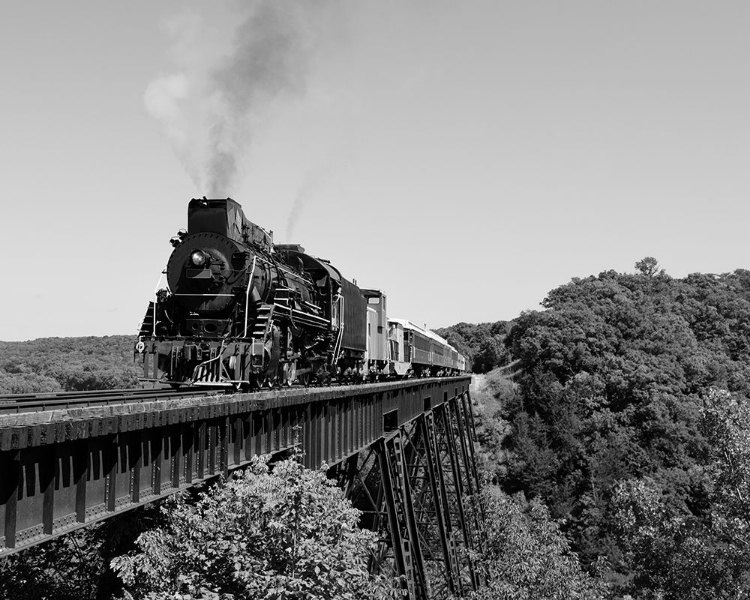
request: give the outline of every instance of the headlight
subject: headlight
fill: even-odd
[[[201,251],[196,251],[191,254],[190,259],[192,264],[197,267],[201,267],[205,265],[207,258],[205,254]]]

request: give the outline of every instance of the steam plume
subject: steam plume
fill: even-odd
[[[318,170],[313,174],[309,174],[304,180],[291,208],[287,221],[286,232],[286,242],[294,242],[292,238],[297,223],[301,214],[303,214],[305,208],[318,192],[322,185],[327,174],[327,171],[322,171]]]
[[[173,39],[172,53],[179,71],[154,80],[143,95],[146,112],[160,122],[163,132],[201,193],[213,197],[226,197],[232,193],[244,168],[243,159],[271,101],[284,94],[304,93],[310,56],[315,42],[314,30],[317,14],[323,5],[319,2],[263,0],[255,2],[238,2],[234,4],[233,31],[209,26],[199,17],[191,15],[175,19],[166,26]]]

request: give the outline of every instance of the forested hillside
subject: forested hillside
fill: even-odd
[[[0,342],[0,393],[28,393],[60,391],[133,388],[138,386],[137,373],[133,358],[134,336],[117,336],[68,338],[45,338],[22,342]]]
[[[501,414],[511,427],[504,443],[507,460],[497,471],[507,492],[523,491],[528,498],[541,498],[560,522],[585,565],[605,578],[618,594],[630,593],[639,598],[743,598],[750,590],[750,510],[750,468],[744,464],[750,455],[750,420],[747,402],[750,392],[750,271],[740,270],[724,275],[694,274],[680,280],[669,277],[651,257],[636,264],[636,275],[609,271],[564,285],[550,292],[543,304],[545,310],[526,312],[512,322],[504,343],[508,361],[516,361],[516,394],[506,394]]]

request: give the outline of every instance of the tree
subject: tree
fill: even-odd
[[[113,516],[105,521],[74,531],[7,557],[0,559],[0,598],[18,600],[107,600],[121,597],[122,581],[109,567],[110,561],[115,557],[132,550],[138,534],[155,525],[161,519],[155,506],[146,506]]]
[[[135,598],[184,598],[243,599],[295,597],[313,599],[381,597],[400,593],[385,577],[371,578],[367,570],[368,551],[375,542],[375,534],[357,527],[360,512],[350,505],[333,481],[326,479],[324,472],[306,470],[292,458],[278,463],[271,472],[265,460],[256,459],[247,470],[199,495],[195,504],[178,497],[165,508],[168,525],[142,534],[137,541],[140,552],[115,559],[113,565]]]
[[[663,489],[650,478],[619,482],[614,489],[611,505],[611,522],[624,550],[623,560],[626,573],[633,579],[625,590],[641,595],[647,590],[650,597],[674,600],[698,600],[747,597],[748,589],[746,578],[748,562],[744,545],[727,543],[727,537],[713,525],[687,514],[680,514],[665,503]]]
[[[750,546],[750,407],[746,398],[740,399],[723,390],[713,389],[706,398],[702,414],[702,429],[709,439],[713,457],[708,469],[713,487],[713,526],[735,545],[745,548]]]
[[[474,355],[472,370],[475,373],[486,373],[500,364],[503,346],[502,343],[494,338],[487,338],[481,344],[478,351]]]
[[[139,387],[138,371],[133,360],[133,346],[136,339],[132,336],[105,336],[101,337],[62,338],[44,338],[23,342],[0,342],[0,393],[27,393],[80,390],[115,389]]]
[[[495,487],[484,493],[485,516],[487,528],[485,532],[485,552],[478,562],[479,568],[488,580],[486,585],[471,596],[477,600],[565,600],[572,598],[591,600],[604,598],[604,587],[581,569],[577,557],[572,553],[565,537],[551,519],[545,506],[539,500],[526,503],[522,496],[512,498]]]
[[[663,592],[679,598],[677,583],[681,578],[710,595],[725,585],[731,589],[739,564],[727,540],[730,531],[743,532],[744,523],[728,520],[725,534],[715,528],[721,514],[740,516],[740,500],[750,497],[750,477],[747,489],[735,482],[733,497],[728,497],[730,470],[727,461],[717,491],[725,490],[724,495],[711,494],[708,467],[723,461],[711,448],[721,448],[723,443],[708,441],[709,429],[700,426],[703,404],[711,386],[725,387],[737,398],[750,396],[750,277],[743,271],[723,275],[693,274],[681,280],[664,276],[652,257],[638,263],[640,274],[619,274],[611,270],[552,289],[543,303],[544,311],[524,313],[513,322],[505,343],[517,368],[513,375],[520,393],[505,405],[502,416],[511,426],[505,442],[509,476],[503,481],[504,489],[544,500],[554,518],[564,520],[564,529],[584,564],[589,565],[604,555],[617,569],[609,574],[615,581],[636,576],[640,586],[629,590],[638,596]],[[650,477],[673,527],[658,530],[658,543],[628,545],[635,539],[615,533],[611,526],[611,502],[619,481],[637,481]],[[659,544],[673,549],[675,560],[667,564],[659,561]],[[738,412],[731,430],[738,440],[741,417]],[[749,464],[737,447],[731,453],[743,464]],[[627,562],[622,559],[627,547],[633,551]],[[721,570],[734,575],[728,579],[718,576]],[[639,565],[650,566],[654,571],[643,571]],[[721,564],[720,570],[702,567]],[[689,567],[695,559],[702,568]]]
[[[649,256],[635,263],[635,267],[637,271],[643,275],[650,277],[655,276],[658,272],[658,261],[653,257]]]
[[[476,373],[485,373],[498,366],[508,363],[508,355],[503,343],[509,328],[507,322],[502,321],[491,323],[483,323],[475,325],[469,324],[463,322],[450,327],[434,330],[437,334],[443,337],[460,353],[467,359],[467,365]]]

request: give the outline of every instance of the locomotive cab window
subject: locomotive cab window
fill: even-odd
[[[377,305],[381,304],[380,303],[380,297],[369,297],[368,300],[368,304]]]

